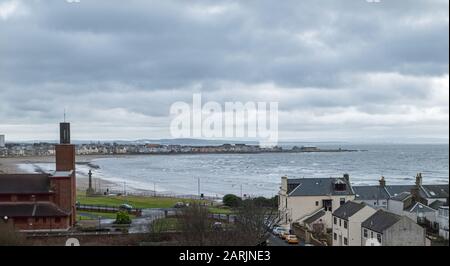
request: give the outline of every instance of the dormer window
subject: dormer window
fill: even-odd
[[[347,189],[347,184],[341,180],[337,180],[334,184],[334,187],[335,191],[346,191]]]

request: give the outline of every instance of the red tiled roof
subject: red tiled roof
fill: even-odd
[[[0,194],[33,194],[50,193],[50,180],[49,175],[41,174],[0,174]]]
[[[49,217],[59,217],[68,216],[69,214],[60,209],[55,205],[51,203],[0,203],[0,217]]]

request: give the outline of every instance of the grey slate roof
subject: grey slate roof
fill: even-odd
[[[423,213],[432,212],[436,212],[436,210],[432,208],[421,203],[417,203],[408,210],[411,213],[418,213],[416,212]]]
[[[5,216],[10,217],[55,217],[53,216],[59,217],[68,216],[68,214],[63,211],[53,204],[49,203],[2,203],[0,206],[0,218]]]
[[[440,209],[439,208],[439,207],[444,206],[446,206],[446,203],[438,200],[435,201],[428,206],[436,210]]]
[[[356,196],[356,200],[385,200],[389,199],[389,195],[383,187],[377,186],[353,186]]]
[[[309,224],[310,224],[316,221],[322,217],[327,213],[322,209],[323,210],[321,210],[315,214],[308,218],[304,220],[304,223]]]
[[[412,196],[410,192],[403,192],[399,194],[398,195],[391,198],[393,200],[398,201],[402,201],[402,202],[406,200],[407,199]]]
[[[288,179],[288,188],[296,187],[290,190],[288,189],[289,196],[307,196],[330,195],[354,195],[351,186],[348,181],[343,178],[303,178],[301,179]],[[343,183],[346,185],[346,189],[343,191],[338,191],[334,189],[334,184],[337,182]]]
[[[392,213],[383,210],[379,210],[371,216],[362,223],[362,227],[366,228],[379,233],[384,233],[382,232],[395,224],[402,219],[402,217]]]
[[[48,193],[50,190],[50,180],[48,175],[42,174],[0,174],[0,194],[30,194],[37,193],[35,194],[44,193]]]
[[[409,192],[409,194],[414,187],[415,189],[415,185],[388,185],[383,188],[378,185],[372,186],[353,186],[354,192],[355,190],[357,200],[386,200],[390,198],[395,197],[405,192]],[[429,198],[423,189],[420,189],[419,192],[421,197],[425,198]],[[447,190],[448,192],[448,185]]]
[[[422,186],[426,193],[428,198],[449,198],[449,186],[448,184],[446,185],[422,185]]]
[[[411,192],[411,190],[415,188],[415,185],[389,185],[385,187],[387,191],[390,195],[392,197],[394,197],[404,192]],[[423,194],[423,191],[420,191],[421,195],[425,196],[425,194]]]
[[[364,203],[355,203],[357,202],[348,201],[333,212],[333,215],[342,219],[348,220],[348,218],[352,216],[366,206]]]

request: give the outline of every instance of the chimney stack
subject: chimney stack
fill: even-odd
[[[422,173],[418,173],[416,176],[416,186],[418,187],[422,185]]]
[[[343,175],[344,179],[349,183],[350,181],[350,177],[348,173],[347,173]]]
[[[379,181],[379,186],[383,188],[387,185],[386,184],[385,178],[383,175]]]

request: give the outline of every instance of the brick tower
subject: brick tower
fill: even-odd
[[[60,144],[55,145],[56,159],[56,173],[51,177],[52,190],[55,191],[55,203],[62,209],[70,214],[70,225],[73,226],[76,221],[76,185],[75,162],[75,145],[70,143],[70,123],[62,122],[64,123],[60,123]]]

